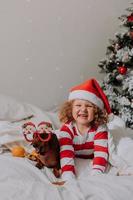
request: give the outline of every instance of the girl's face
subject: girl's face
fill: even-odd
[[[74,100],[72,107],[72,115],[77,124],[88,126],[89,126],[90,122],[92,122],[94,119],[95,113],[93,104],[86,100],[83,100],[78,99]]]

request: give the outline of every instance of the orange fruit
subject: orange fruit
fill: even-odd
[[[25,149],[21,146],[14,146],[11,151],[12,155],[16,157],[24,157],[26,152],[25,153]]]

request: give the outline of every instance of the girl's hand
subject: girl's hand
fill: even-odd
[[[61,182],[56,181],[58,182],[52,182],[52,184],[60,186],[64,185],[65,181],[59,181]]]

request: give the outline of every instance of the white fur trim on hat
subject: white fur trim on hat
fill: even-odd
[[[97,96],[93,93],[87,91],[81,90],[77,90],[70,92],[69,97],[68,99],[71,100],[76,99],[80,99],[87,100],[91,102],[97,106],[101,109],[105,108],[104,107],[103,101]]]

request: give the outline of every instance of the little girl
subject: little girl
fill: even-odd
[[[101,174],[105,172],[108,161],[108,130],[106,124],[108,120],[108,116],[112,114],[111,111],[108,100],[103,91],[95,79],[91,79],[71,89],[69,96],[69,100],[63,104],[60,110],[59,115],[60,120],[63,124],[60,130],[60,157],[62,173],[62,177],[64,181],[75,177],[76,174],[75,171],[74,157],[93,159],[93,162],[91,174],[94,175]]]

